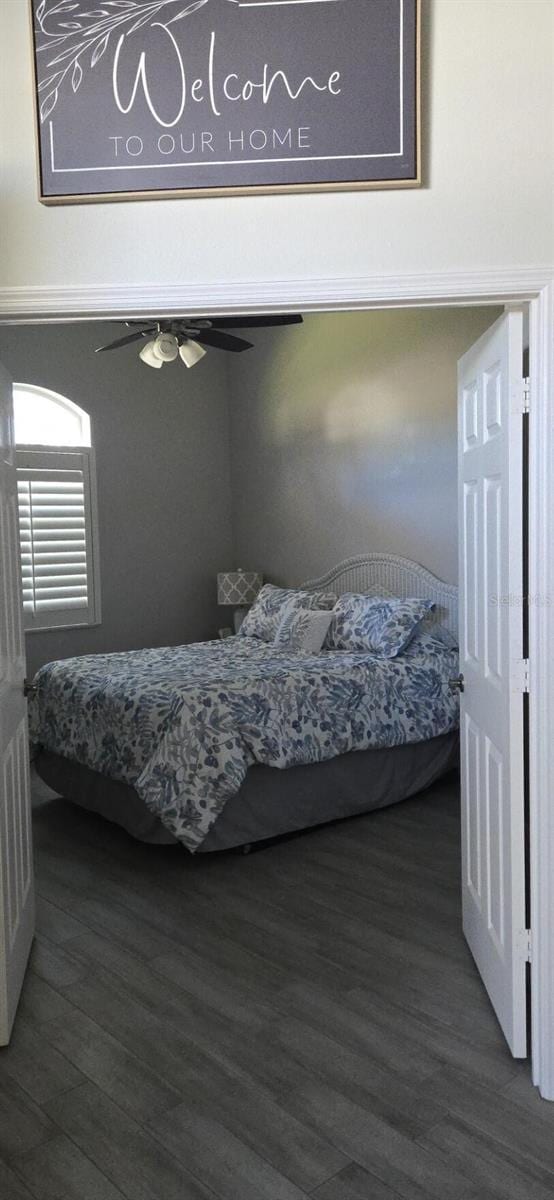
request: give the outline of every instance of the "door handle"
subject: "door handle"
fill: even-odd
[[[23,684],[23,693],[26,698],[36,695],[38,690],[38,685],[34,684],[30,682],[25,678]]]
[[[464,675],[461,673],[456,677],[448,679],[448,686],[452,692],[456,692],[463,693],[465,688]]]

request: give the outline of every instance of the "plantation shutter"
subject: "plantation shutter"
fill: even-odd
[[[93,568],[93,537],[91,491],[90,450],[75,451],[19,450],[17,454],[17,477],[24,616],[26,629],[40,629],[92,623],[96,619],[95,574]]]

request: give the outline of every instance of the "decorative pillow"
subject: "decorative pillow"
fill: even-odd
[[[385,658],[395,658],[407,645],[426,614],[435,607],[430,600],[373,597],[348,593],[341,596],[337,602],[326,642],[326,648],[353,651],[368,651]]]
[[[281,588],[267,583],[262,588],[240,627],[240,635],[254,637],[267,642],[273,642],[282,617],[292,608],[316,609],[330,611],[336,603],[336,595],[306,592],[298,589]]]
[[[423,620],[419,625],[410,641],[410,647],[421,641],[428,643],[430,638],[436,643],[440,644],[446,650],[459,650],[459,638],[445,627],[436,621],[431,624],[427,620]]]
[[[274,642],[277,647],[294,651],[304,651],[314,653],[320,653],[333,617],[333,612],[328,610],[321,611],[288,606],[282,617],[275,636]]]

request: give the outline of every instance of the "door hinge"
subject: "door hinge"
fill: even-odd
[[[532,931],[528,929],[524,931],[524,947],[525,961],[531,963],[532,961]]]
[[[529,413],[530,407],[530,377],[524,377],[522,383],[522,410],[521,408],[522,414]]]
[[[516,950],[520,961],[527,963],[532,962],[532,929],[520,929],[517,931],[516,946]]]
[[[528,694],[530,690],[529,679],[529,659],[515,660],[513,664],[513,687],[515,691]]]

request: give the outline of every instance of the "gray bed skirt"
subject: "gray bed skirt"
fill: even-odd
[[[262,765],[251,766],[238,793],[230,799],[199,849],[204,852],[227,849],[260,841],[388,806],[411,796],[429,786],[443,774],[459,765],[459,745],[457,732],[426,741],[389,748],[352,752],[320,763],[281,770]],[[61,756],[40,750],[34,764],[42,780],[61,796],[118,824],[139,840],[155,844],[168,844],[176,841],[156,816],[152,814],[131,786],[117,781]]]

